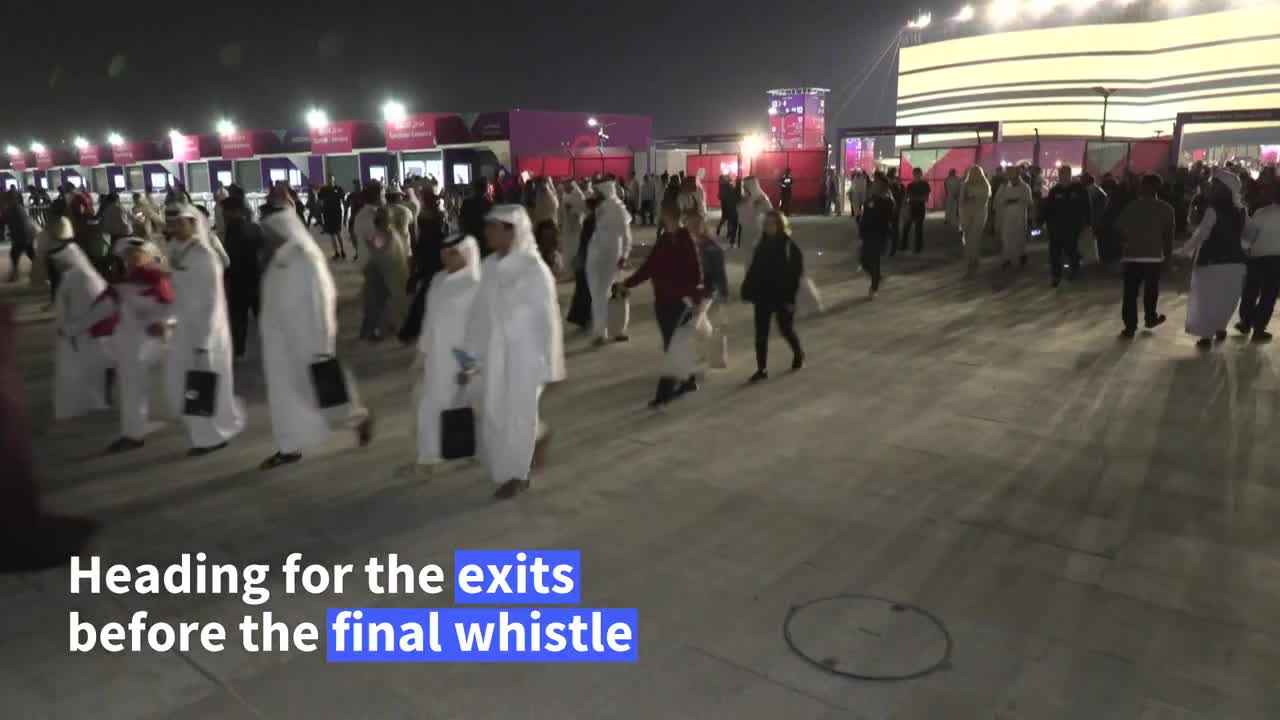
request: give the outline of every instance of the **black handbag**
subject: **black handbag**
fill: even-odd
[[[441,457],[446,460],[450,460],[475,457],[476,451],[475,415],[471,407],[461,407],[442,411],[441,416],[441,436],[440,441]]]
[[[345,372],[336,357],[332,357],[312,363],[309,369],[319,408],[325,410],[349,404],[350,399]]]
[[[189,370],[185,377],[185,395],[183,415],[208,418],[214,415],[219,377],[217,373],[201,370]]]

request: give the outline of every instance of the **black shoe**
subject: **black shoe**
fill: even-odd
[[[655,409],[664,406],[672,400],[675,395],[675,382],[673,379],[664,377],[659,379],[654,399],[648,404],[648,408]]]
[[[1248,324],[1242,321],[1241,322],[1237,322],[1234,326],[1237,331],[1238,332],[1243,335],[1249,335],[1252,331],[1252,327]]]
[[[497,488],[493,494],[493,497],[500,500],[512,498],[524,491],[527,490],[530,484],[528,480],[517,479],[513,478]]]
[[[1133,339],[1136,334],[1136,330],[1133,328],[1125,328],[1120,332],[1120,337],[1124,339]]]
[[[688,393],[699,391],[699,385],[695,378],[690,378],[682,383],[678,386],[677,391],[676,391],[678,395],[682,395]]]
[[[1216,341],[1221,342],[1227,338],[1228,334],[1225,330],[1220,330],[1215,333],[1214,338]]]
[[[767,371],[763,370],[759,370],[749,378],[749,383],[756,383],[767,379],[768,375]]]
[[[1268,343],[1272,341],[1273,337],[1269,332],[1263,331],[1254,331],[1252,337],[1252,342],[1257,343]]]
[[[1204,350],[1208,350],[1212,348],[1213,342],[1211,338],[1200,338],[1196,343],[1197,349]]]
[[[622,334],[612,338],[612,341],[616,343],[623,343],[628,342],[630,338],[628,335]]]
[[[302,455],[300,452],[296,453],[289,453],[287,454],[278,452],[264,461],[258,466],[262,470],[268,470],[285,465],[295,463],[302,459]]]
[[[139,439],[134,439],[126,437],[122,437],[109,445],[106,450],[106,454],[118,454],[138,449],[144,447],[144,441]]]
[[[1153,329],[1164,323],[1167,319],[1165,315],[1161,314],[1153,318],[1150,318],[1145,321],[1145,325],[1147,329]]]
[[[190,448],[185,455],[190,458],[201,457],[205,456],[226,448],[229,443],[224,442],[211,446]]]
[[[375,428],[373,415],[369,414],[357,424],[355,430],[359,447],[367,447],[372,441],[374,436]]]

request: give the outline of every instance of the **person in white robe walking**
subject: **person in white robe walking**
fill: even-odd
[[[337,332],[337,291],[324,253],[294,212],[276,212],[262,222],[268,254],[264,264],[262,304],[259,325],[269,415],[277,452],[259,465],[263,471],[300,461],[303,452],[327,442],[334,424],[341,420],[354,427],[359,444],[366,447],[373,437],[373,416],[361,405],[351,375],[347,376],[348,405],[328,410],[320,408],[310,369],[313,364],[335,356]]]
[[[494,252],[482,263],[481,282],[469,315],[464,351],[475,359],[475,365],[459,375],[460,382],[479,374],[480,442],[482,457],[497,488],[494,495],[498,500],[512,497],[529,487],[531,470],[551,435],[539,418],[539,403],[544,386],[566,379],[561,320],[554,279],[536,249],[531,223],[523,206],[505,205],[494,208],[487,217],[486,231],[488,243]]]
[[[754,176],[747,176],[743,182],[743,193],[739,202],[738,211],[739,221],[741,228],[742,238],[749,241],[752,248],[758,243],[763,234],[764,215],[773,209],[772,203],[760,186],[758,178]]]
[[[867,200],[868,184],[868,179],[865,173],[860,169],[855,169],[850,178],[848,194],[850,203],[851,214],[856,220],[860,220],[862,215],[862,209]]]
[[[963,183],[958,192],[958,202],[959,226],[962,232],[964,255],[967,265],[966,276],[971,277],[977,274],[988,215],[988,208],[991,198],[991,189],[982,167],[973,164],[967,171]]]
[[[55,322],[58,328],[55,353],[54,404],[56,419],[67,419],[108,408],[106,394],[106,371],[111,365],[110,355],[103,338],[95,337],[84,328],[74,325],[84,315],[106,289],[107,284],[77,244],[66,243],[50,252],[49,258],[61,272],[61,279],[54,301]]]
[[[1028,214],[1032,211],[1033,200],[1030,187],[1023,181],[1019,169],[1015,167],[1010,167],[1007,176],[1007,182],[1001,187],[996,196],[996,230],[1001,243],[1005,267],[1010,267],[1016,259],[1024,267],[1027,259],[1026,251]]]
[[[187,456],[198,457],[222,449],[244,429],[245,417],[240,401],[235,397],[232,364],[232,345],[222,277],[229,261],[210,237],[204,215],[189,203],[176,203],[165,207],[166,225],[171,238],[169,256],[176,302],[177,324],[166,371],[166,392],[174,413],[181,415],[192,445]],[[212,418],[183,415],[187,393],[187,373],[194,370],[213,372],[218,376]]]
[[[945,221],[947,225],[958,228],[960,223],[959,213],[962,202],[961,192],[962,182],[955,169],[952,168],[943,183],[944,197]]]
[[[429,311],[424,317],[418,342],[419,360],[414,366],[421,374],[421,384],[417,402],[417,459],[415,464],[401,469],[401,474],[412,474],[421,477],[429,476],[433,467],[441,462],[441,414],[447,410],[464,406],[469,399],[457,382],[460,366],[454,351],[464,348],[471,308],[481,283],[481,261],[478,243],[473,237],[458,234],[446,239],[440,255],[445,268],[431,278],[427,301]]]
[[[572,243],[572,248],[566,242],[564,252],[566,257],[572,257],[576,255],[582,229],[582,224],[587,211],[587,200],[586,196],[576,182],[570,181],[565,183],[563,201],[561,205],[562,221],[562,236]]]
[[[1215,339],[1220,342],[1226,339],[1228,325],[1240,300],[1246,273],[1247,256],[1244,246],[1244,234],[1247,218],[1241,197],[1242,183],[1238,176],[1227,170],[1219,169],[1214,172],[1209,186],[1209,206],[1199,224],[1179,254],[1193,258],[1194,265],[1188,302],[1185,329],[1188,334],[1198,337],[1197,347],[1202,350],[1211,349]]]
[[[602,346],[610,340],[609,329],[609,302],[614,284],[630,253],[632,241],[630,226],[630,215],[619,198],[616,183],[610,179],[596,184],[595,189],[601,201],[595,212],[596,220],[595,230],[588,246],[586,265],[586,272],[592,304],[592,321],[595,346]],[[624,342],[627,338],[625,322],[614,340]]]

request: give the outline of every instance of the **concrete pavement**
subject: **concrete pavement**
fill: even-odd
[[[645,291],[638,292],[631,343],[593,351],[584,337],[568,339],[569,380],[544,398],[544,416],[559,431],[552,461],[530,492],[514,502],[494,503],[483,469],[463,464],[425,483],[393,477],[394,467],[412,460],[409,350],[356,344],[355,271],[340,267],[344,351],[381,422],[381,435],[367,451],[343,434],[299,464],[262,474],[255,465],[272,452],[256,343],[235,381],[250,407],[249,430],[227,450],[200,461],[183,459],[185,440],[171,424],[137,453],[109,458],[99,453],[117,432],[112,413],[60,424],[50,421],[50,326],[36,293],[2,286],[0,296],[23,303],[20,353],[40,431],[36,440],[48,502],[55,510],[92,514],[105,525],[93,548],[110,563],[169,563],[181,552],[207,551],[217,562],[279,562],[292,551],[312,562],[353,563],[388,553],[449,566],[454,548],[575,548],[583,552],[583,605],[640,608],[640,661],[634,665],[326,665],[322,654],[179,653],[70,655],[66,649],[68,611],[106,622],[145,608],[161,619],[237,621],[248,609],[235,597],[70,597],[66,570],[0,578],[0,690],[11,718],[506,718],[1000,718],[1247,719],[1279,716],[1280,458],[1276,351],[1235,340],[1203,355],[1183,333],[1186,277],[1166,282],[1164,328],[1119,342],[1119,276],[1090,267],[1074,285],[1050,290],[1041,247],[1024,273],[986,268],[977,280],[964,281],[954,237],[933,225],[926,254],[887,261],[881,297],[865,301],[866,276],[855,272],[849,219],[798,219],[795,231],[831,309],[799,324],[810,365],[798,374],[784,372],[790,356],[775,333],[771,380],[753,387],[749,306],[728,306],[731,370],[712,373],[701,391],[656,414],[645,409],[661,357]],[[825,672],[789,651],[782,626],[794,606],[840,594],[869,595],[918,606],[939,619],[951,641],[950,657],[939,671],[904,683],[856,681]],[[936,629],[883,605],[844,599],[795,619],[795,641],[841,671],[905,673],[935,661],[944,648]],[[339,597],[284,596],[278,582],[269,609],[279,618],[322,622],[326,606],[441,606],[449,597],[380,597],[356,587]],[[735,290],[745,251],[730,251]]]

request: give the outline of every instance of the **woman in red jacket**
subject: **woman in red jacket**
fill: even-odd
[[[678,206],[667,202],[662,208],[658,237],[653,249],[641,267],[623,282],[625,287],[632,288],[648,280],[653,286],[657,322],[662,335],[664,353],[668,350],[675,330],[691,320],[694,307],[702,295],[702,274],[699,251],[694,240],[687,230],[680,226],[680,212]],[[696,379],[664,376],[659,379],[655,397],[649,406],[655,408],[666,404],[679,395],[697,389]]]

